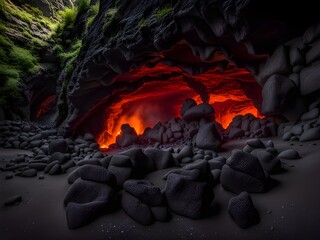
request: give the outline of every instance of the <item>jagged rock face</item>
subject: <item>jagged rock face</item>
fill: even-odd
[[[302,34],[308,26],[315,22],[312,5],[307,4],[303,6],[292,4],[287,12],[288,6],[282,5],[275,1],[262,2],[256,3],[252,1],[219,1],[207,0],[199,1],[193,0],[181,1],[135,0],[109,1],[101,0],[99,14],[95,19],[84,40],[84,45],[76,68],[72,76],[68,89],[69,107],[68,117],[62,125],[60,129],[62,133],[76,133],[88,119],[93,114],[107,108],[110,104],[139,89],[148,81],[160,81],[156,77],[140,78],[138,82],[127,74],[133,68],[144,66],[153,67],[159,64],[164,64],[182,69],[185,75],[197,75],[219,67],[224,70],[230,68],[230,63],[239,67],[244,67],[256,74],[258,82],[262,86],[268,81],[269,73],[273,74],[274,68],[268,67],[267,55],[273,53],[276,47],[293,38]],[[189,83],[189,87],[198,92],[204,102],[208,100],[204,94],[200,94],[202,85]],[[308,12],[311,17],[302,22],[296,17],[298,13]],[[289,64],[287,68],[280,69],[275,73],[290,74]],[[280,51],[275,58],[281,62],[284,50]],[[172,72],[163,80],[170,79],[178,73]],[[268,109],[268,113],[273,114],[272,109]],[[91,132],[97,132],[97,129],[90,129]],[[252,85],[256,88],[255,84],[249,81]]]
[[[17,0],[16,0],[11,1],[18,5],[22,3],[39,8],[44,14],[44,15],[48,17],[52,16],[60,10],[62,10],[66,7],[71,7],[75,1],[76,0],[23,0],[25,1]]]

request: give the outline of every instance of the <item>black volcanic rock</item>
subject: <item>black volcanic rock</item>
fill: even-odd
[[[239,193],[243,191],[252,192],[262,192],[266,191],[267,187],[267,180],[263,169],[258,159],[254,156],[248,153],[238,150],[233,150],[231,157],[227,160],[226,164],[222,168],[220,180],[223,187],[228,190],[235,193]]]
[[[105,184],[78,179],[73,184],[69,189],[64,199],[64,204],[66,207],[66,211],[68,226],[71,230],[72,229],[78,228],[87,224],[102,214],[114,210],[115,202],[117,198],[116,192],[109,186]]]
[[[61,139],[57,139],[59,140],[54,140],[49,143],[49,153],[52,154],[58,152],[62,153],[66,153],[68,150],[68,145],[66,141]]]
[[[195,143],[198,148],[200,148],[210,150],[217,150],[220,148],[221,144],[221,139],[220,135],[217,130],[214,123],[207,123],[199,128],[199,131],[196,137]]]
[[[213,184],[213,180],[208,163],[204,160],[195,163],[187,165],[182,169],[174,170],[167,175],[166,185],[164,190],[168,205],[171,210],[180,215],[195,219],[201,218],[208,210],[211,203],[214,197],[213,190],[212,192]]]
[[[124,189],[122,197],[122,206],[125,212],[131,217],[138,222],[144,225],[148,225],[152,224],[155,220],[164,221],[168,220],[168,212],[167,208],[164,204],[164,198],[161,192],[160,188],[155,186],[147,180],[129,180],[124,183],[123,187]]]
[[[228,206],[228,211],[233,220],[234,220],[239,227],[243,228],[247,228],[253,225],[259,223],[260,219],[259,215],[253,204],[252,200],[250,196],[247,192],[243,192],[236,196],[230,199]]]

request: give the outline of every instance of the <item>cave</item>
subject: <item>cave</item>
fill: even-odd
[[[314,183],[319,181],[320,107],[320,24],[316,6],[313,1],[284,3],[276,1],[232,0],[95,0],[25,1],[3,0],[0,4],[0,94],[0,179],[2,187],[0,200],[3,205],[0,216],[3,226],[0,230],[0,239],[42,239],[48,236],[65,239],[142,239],[210,239],[214,236],[218,239],[318,239],[320,234],[318,226],[320,193]]]

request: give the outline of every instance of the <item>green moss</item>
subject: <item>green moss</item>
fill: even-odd
[[[90,0],[77,0],[76,2],[77,12],[80,13],[86,12],[89,9],[90,5]]]
[[[11,48],[13,46],[13,42],[9,39],[1,35],[0,36],[0,46],[8,48]]]
[[[22,70],[32,74],[38,69],[38,59],[31,51],[20,47],[14,46],[13,46],[9,55],[13,63]]]
[[[116,8],[111,8],[107,10],[105,16],[105,20],[103,25],[103,29],[106,29],[114,22],[119,18],[118,9]]]
[[[91,26],[99,11],[100,6],[100,2],[99,0],[96,4],[90,7],[89,14],[87,21],[87,28],[89,28]]]
[[[173,11],[174,8],[171,6],[165,6],[162,8],[158,9],[155,13],[156,18],[159,19],[163,18],[164,16]]]
[[[145,25],[145,21],[146,21],[144,17],[140,19],[138,23],[139,28],[140,28]]]

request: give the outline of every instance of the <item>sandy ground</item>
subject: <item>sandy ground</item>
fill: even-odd
[[[228,201],[233,194],[226,191],[219,185],[214,188],[215,197],[212,212],[208,214],[208,217],[200,220],[193,220],[173,214],[172,220],[167,223],[157,222],[150,226],[143,226],[130,219],[122,210],[108,215],[103,216],[85,227],[75,230],[69,230],[67,226],[64,208],[62,203],[65,194],[69,186],[66,180],[68,174],[57,176],[46,176],[44,180],[15,177],[10,180],[5,180],[5,173],[0,171],[0,240],[30,239],[78,239],[152,239],[156,240],[185,239],[269,239],[320,239],[320,191],[319,187],[320,179],[320,141],[304,143],[294,142],[284,142],[273,138],[277,150],[292,148],[297,150],[303,158],[296,160],[287,160],[283,166],[285,170],[282,174],[273,175],[273,179],[277,182],[276,186],[267,193],[259,194],[252,194],[253,201],[260,214],[260,223],[245,230],[238,227],[231,219],[227,212]],[[218,155],[229,156],[232,149],[237,148],[242,148],[246,140],[237,140],[225,144],[226,151]],[[14,195],[21,195],[23,199],[21,205],[4,208],[2,205],[4,201]],[[162,170],[146,176],[158,186],[164,186],[164,182],[161,178],[167,170]],[[0,149],[0,158],[10,158],[22,151]]]

